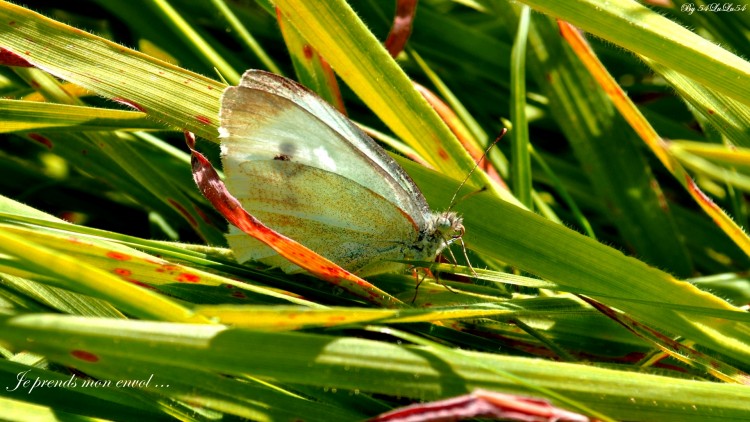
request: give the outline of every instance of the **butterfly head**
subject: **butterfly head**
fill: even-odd
[[[458,239],[462,238],[465,231],[463,224],[463,218],[456,213],[451,211],[446,211],[441,213],[436,213],[435,223],[434,227],[437,234],[449,244]]]
[[[463,218],[456,213],[451,211],[445,211],[432,213],[425,227],[421,232],[415,249],[422,251],[420,259],[425,259],[432,260],[448,246],[463,236],[465,230],[463,224]]]

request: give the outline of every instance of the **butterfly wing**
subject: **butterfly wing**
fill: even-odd
[[[335,169],[326,166],[324,162],[314,160],[304,161],[306,156],[297,157],[309,165],[335,172],[371,188],[386,198],[393,201],[416,220],[420,220],[431,212],[423,195],[406,172],[379,146],[368,136],[345,116],[307,88],[289,79],[262,70],[247,70],[243,76],[239,86],[233,94],[228,91],[222,99],[222,110],[226,101],[230,104],[234,95],[240,101],[264,101],[269,100],[268,96],[277,97],[276,101],[283,107],[284,99],[295,104],[298,109],[284,108],[291,114],[297,114],[303,110],[310,114],[339,136],[320,139],[321,137],[298,139],[315,148],[319,155],[322,150],[331,151],[339,151],[343,155],[355,155],[359,158],[347,166],[340,165]],[[341,141],[348,146],[344,149]],[[222,128],[224,119],[222,114]]]
[[[416,241],[420,228],[424,226],[426,201],[406,173],[371,140],[345,118],[313,94],[291,81],[268,74],[246,73],[240,86],[228,88],[223,95],[221,115],[222,157],[228,190],[235,194],[245,208],[270,227],[300,242],[346,268],[354,271],[377,272],[388,271],[385,267],[366,268],[375,261],[403,258],[404,244]],[[278,266],[289,273],[299,270],[258,241],[231,231],[228,240],[239,261],[252,259]]]

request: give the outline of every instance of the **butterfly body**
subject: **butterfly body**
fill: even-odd
[[[295,82],[267,72],[251,70],[245,73],[239,86],[227,88],[222,97],[221,118],[222,157],[226,185],[247,211],[276,231],[299,242],[352,272],[367,275],[398,270],[402,265],[390,260],[431,260],[463,233],[462,218],[453,212],[432,212],[420,191],[399,165],[355,125],[313,93]],[[232,227],[227,239],[239,262],[252,260],[279,267],[286,272],[297,272],[302,270],[259,241]]]

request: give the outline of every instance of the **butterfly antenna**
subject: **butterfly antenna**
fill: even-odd
[[[455,206],[458,201],[456,199],[458,193],[461,189],[467,182],[473,173],[478,167],[486,157],[491,149],[500,141],[507,132],[507,128],[503,128],[501,132],[498,136],[485,150],[480,158],[476,161],[474,166],[464,179],[456,190],[451,200],[448,210],[450,210]],[[467,198],[471,195],[478,193],[478,192],[474,192],[474,193],[466,195],[460,199],[463,200]],[[485,191],[486,187],[478,191],[480,192]]]
[[[473,173],[487,156],[489,152],[504,136],[507,132],[507,128],[503,128],[499,135],[496,138],[485,150],[480,158],[476,161],[474,166],[461,183],[454,193],[449,206],[447,210],[451,210],[457,203],[486,190],[486,185],[477,191],[471,192],[463,196],[458,200],[456,199],[458,194],[461,189],[467,182]],[[479,278],[469,259],[466,247],[462,237],[463,233],[453,238],[459,242],[466,262],[472,273],[475,278]],[[454,262],[457,262],[452,252],[449,247],[448,250]]]

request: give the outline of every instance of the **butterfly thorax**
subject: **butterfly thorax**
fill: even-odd
[[[461,238],[464,232],[463,219],[457,213],[449,211],[442,212],[434,212],[430,214],[423,229],[419,232],[417,240],[410,248],[413,255],[407,259],[422,260],[432,260],[453,242]]]

